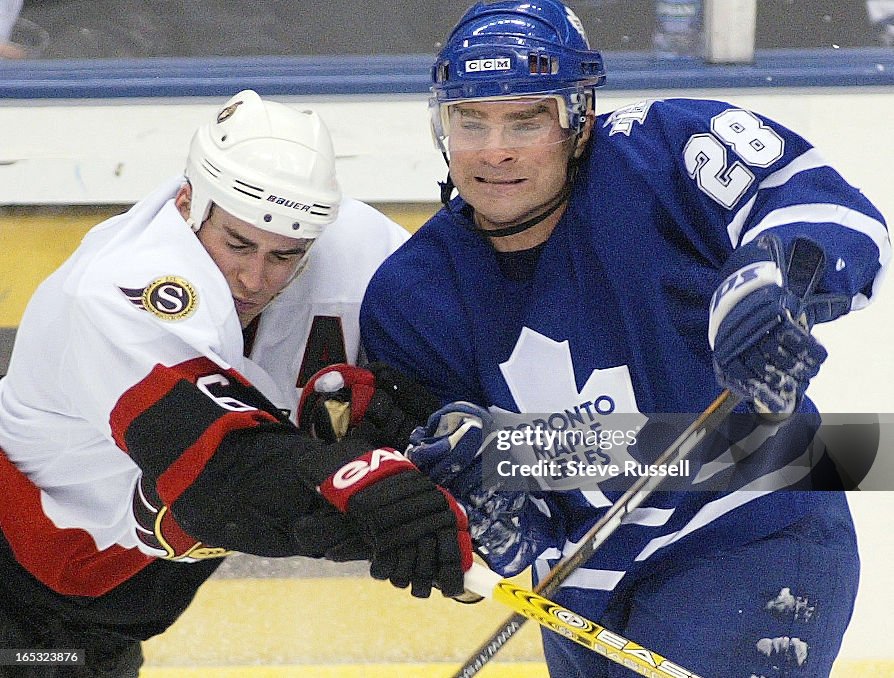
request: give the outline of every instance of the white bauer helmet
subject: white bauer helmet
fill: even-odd
[[[218,110],[214,121],[200,127],[192,137],[185,174],[193,188],[188,223],[197,232],[215,204],[237,218],[264,230],[293,238],[317,238],[326,226],[336,220],[341,195],[335,172],[335,156],[329,131],[317,113],[293,108],[277,102],[263,100],[253,90],[244,90],[235,95]]]

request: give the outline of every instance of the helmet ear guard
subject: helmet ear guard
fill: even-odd
[[[214,120],[200,127],[192,137],[185,173],[193,189],[188,222],[193,230],[198,230],[207,218],[213,204],[242,220],[264,230],[294,238],[316,238],[337,216],[341,194],[335,175],[335,155],[328,130],[316,112],[295,109],[280,103],[262,100],[253,90],[245,90],[235,95],[220,108]]]

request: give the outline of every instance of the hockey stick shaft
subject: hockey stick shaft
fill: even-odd
[[[577,549],[554,567],[540,582],[534,590],[539,595],[550,596],[618,529],[624,517],[644,502],[663,480],[664,476],[640,476],[590,529],[578,543]],[[655,461],[654,466],[669,465],[686,458],[694,447],[719,426],[742,399],[725,389],[718,398],[687,427]],[[516,612],[503,623],[466,661],[453,678],[470,678],[478,673],[483,667],[521,627],[526,620],[526,616]]]
[[[525,618],[533,620],[546,628],[598,653],[610,660],[634,670],[637,674],[651,678],[702,678],[696,674],[645,648],[563,607],[532,591],[526,590],[503,578],[485,567],[475,563],[466,575],[465,582],[468,590],[506,605]]]

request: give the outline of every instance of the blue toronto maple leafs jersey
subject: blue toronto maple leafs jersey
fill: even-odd
[[[718,395],[707,337],[709,299],[723,278],[721,269],[733,251],[765,232],[775,233],[786,247],[803,234],[822,245],[828,264],[817,291],[847,295],[852,310],[867,305],[891,253],[884,218],[858,190],[847,183],[806,140],[770,120],[723,102],[671,99],[646,101],[597,117],[589,150],[576,176],[566,211],[537,258],[531,275],[517,280],[504,275],[492,246],[472,228],[469,209],[459,197],[439,212],[381,267],[368,288],[361,313],[362,340],[371,359],[385,361],[422,381],[446,402],[465,399],[489,408],[528,413],[585,412],[699,413]],[[778,425],[763,433],[751,429],[733,433],[733,439],[758,438],[750,469],[732,488],[740,491],[658,493],[626,519],[624,526],[565,585],[610,592],[623,576],[651,559],[755,539],[774,532],[814,510],[848,512],[843,494],[772,490],[800,485],[785,467],[807,454],[812,431]],[[541,573],[579,539],[617,495],[595,489],[544,493],[531,508],[550,512],[554,533],[535,568]],[[699,478],[734,466],[727,446],[714,444]],[[816,412],[805,398],[800,412]]]

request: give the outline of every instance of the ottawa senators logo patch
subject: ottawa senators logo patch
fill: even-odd
[[[175,321],[185,319],[194,313],[198,303],[198,297],[194,288],[188,281],[181,277],[172,275],[155,279],[143,288],[129,288],[119,287],[123,294],[137,307],[148,312],[164,321]]]

